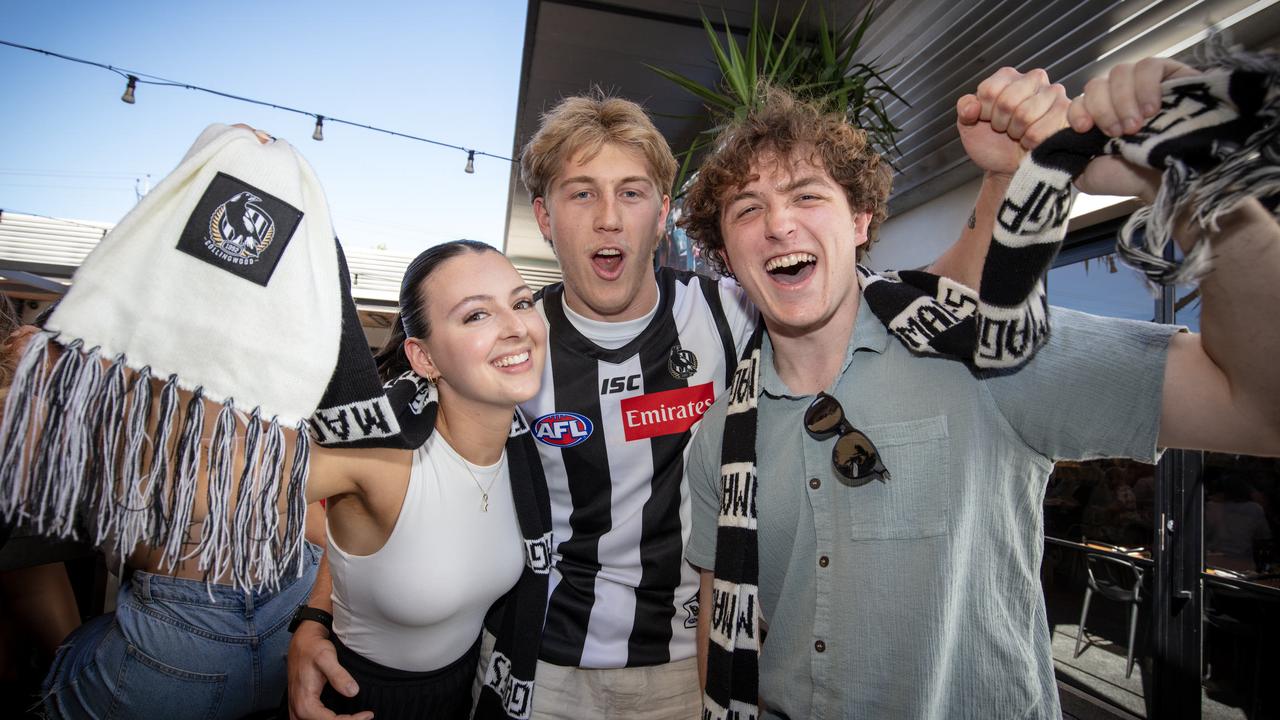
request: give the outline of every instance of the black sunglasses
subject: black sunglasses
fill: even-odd
[[[890,481],[890,474],[881,461],[880,455],[871,440],[863,433],[855,428],[846,420],[843,409],[837,399],[820,391],[806,411],[804,419],[806,430],[812,435],[820,439],[836,433],[838,438],[832,449],[832,462],[836,471],[854,487],[862,486],[874,480]]]

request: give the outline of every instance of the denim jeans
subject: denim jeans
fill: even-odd
[[[58,652],[44,683],[44,709],[50,718],[173,718],[210,719],[233,718],[279,706],[286,688],[286,658],[290,637],[287,626],[295,609],[307,601],[318,567],[321,549],[308,543],[302,575],[276,592],[244,593],[223,585],[212,585],[212,600],[205,582],[137,572],[119,588],[117,611],[94,618],[71,634]]]

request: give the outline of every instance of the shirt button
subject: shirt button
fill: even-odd
[[[824,555],[819,558],[818,563],[820,567],[824,568],[828,567],[829,563],[829,556]]]
[[[821,481],[817,478],[811,478],[809,481],[809,486],[813,489],[817,489],[821,486]]]
[[[820,653],[825,652],[826,646],[823,640],[817,640],[814,645],[816,651]]]

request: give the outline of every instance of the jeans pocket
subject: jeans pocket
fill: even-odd
[[[860,428],[875,445],[890,476],[887,482],[873,481],[860,487],[849,488],[845,494],[850,514],[850,539],[855,540],[908,540],[946,535],[948,528],[949,508],[953,499],[949,496],[949,444],[945,415],[918,420]]]
[[[113,719],[138,718],[179,718],[206,719],[216,717],[221,704],[227,678],[226,673],[201,673],[174,667],[155,659],[128,642],[123,663],[118,671],[109,717]]]

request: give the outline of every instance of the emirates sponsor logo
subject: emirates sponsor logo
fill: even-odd
[[[715,401],[713,383],[709,382],[697,386],[653,393],[620,400],[625,439],[631,441],[686,432],[695,424]]]

